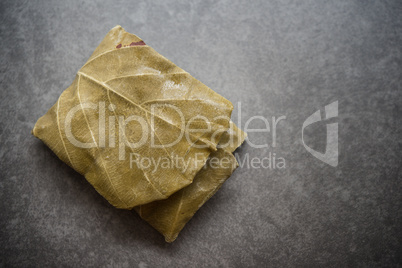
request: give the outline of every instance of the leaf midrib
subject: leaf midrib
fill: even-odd
[[[91,80],[100,85],[105,89],[109,90],[114,93],[118,96],[136,106],[144,111],[149,114],[153,114],[151,112],[140,105],[131,100],[122,94],[118,92],[106,84],[89,75],[82,72],[78,72],[77,74],[85,77],[90,80]],[[178,129],[182,130],[181,128],[174,124],[168,121],[156,114],[153,115],[155,116],[166,123]],[[216,150],[216,146],[214,144],[203,141],[204,144],[211,148],[215,151]],[[196,137],[187,131],[185,130],[192,138],[196,139],[198,137]]]

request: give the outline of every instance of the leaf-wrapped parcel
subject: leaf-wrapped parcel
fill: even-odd
[[[138,37],[125,31],[121,26],[116,26],[106,36],[77,74],[73,82],[61,95],[48,112],[37,121],[32,132],[34,136],[42,140],[59,158],[85,177],[101,195],[117,208],[130,209],[142,206],[143,216],[147,209],[143,205],[166,199],[182,189],[191,185],[195,177],[205,177],[208,168],[201,170],[211,154],[219,156],[225,155],[236,147],[222,151],[218,145],[229,138],[234,125],[229,121],[234,106],[229,101],[212,90],[148,46]],[[160,168],[156,159],[169,159],[173,164],[179,158],[183,165],[174,164],[169,168]],[[214,173],[228,176],[232,173],[232,169]],[[138,165],[140,159],[148,159],[148,166]]]

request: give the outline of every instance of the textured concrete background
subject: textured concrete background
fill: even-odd
[[[2,266],[48,266],[157,267],[222,266],[226,267],[267,266],[387,266],[402,265],[402,152],[402,1],[225,1],[108,1],[14,1],[1,1],[0,49],[1,69],[0,115],[0,158],[0,257]],[[239,102],[242,110],[242,129],[247,118],[258,115],[269,118],[283,115],[287,118],[278,125],[277,147],[272,148],[271,133],[250,133],[250,140],[256,144],[268,143],[270,148],[256,149],[246,144],[237,151],[239,156],[262,157],[275,153],[286,160],[286,169],[257,169],[239,168],[216,195],[202,207],[173,244],[167,244],[157,232],[134,213],[113,208],[78,174],[62,162],[43,144],[29,134],[36,120],[50,108],[109,30],[117,24],[143,38],[146,43],[235,104],[234,119],[238,120]],[[334,168],[318,160],[306,151],[301,141],[301,129],[304,119],[335,100],[339,100],[339,165]],[[325,150],[325,123],[317,123],[306,131],[307,143],[318,150]]]

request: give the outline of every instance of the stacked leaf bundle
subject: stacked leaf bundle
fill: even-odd
[[[32,132],[56,153],[58,157],[84,176],[104,198],[117,208],[135,209],[139,215],[165,236],[167,242],[173,242],[181,230],[194,214],[220,187],[238,165],[232,153],[244,140],[245,134],[230,121],[233,106],[229,101],[216,93],[149,47],[138,37],[124,31],[123,27],[117,26],[110,31],[85,64],[78,72],[72,85],[64,91],[50,110],[38,120]],[[165,165],[160,165],[162,158]]]

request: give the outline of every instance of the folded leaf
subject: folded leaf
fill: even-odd
[[[204,168],[199,171],[194,179],[193,183],[177,192],[167,199],[157,201],[147,204],[139,206],[134,208],[139,215],[163,235],[167,242],[173,242],[177,237],[179,233],[196,212],[222,185],[231,175],[238,165],[236,160],[232,153],[244,141],[246,134],[235,126],[231,121],[231,128],[223,135],[220,143],[221,147],[215,152],[211,154]],[[211,164],[213,160],[216,164]]]
[[[196,174],[204,165],[210,153],[215,151],[222,134],[229,128],[229,120],[233,107],[231,103],[159,54],[136,36],[128,33],[121,26],[117,26],[110,31],[85,64],[78,72],[72,85],[63,92],[56,103],[36,124],[32,132],[56,153],[58,157],[84,176],[94,186],[97,191],[116,207],[128,209],[157,200],[165,199],[175,192],[190,184]],[[168,169],[159,169],[152,160],[169,159],[173,162],[178,158],[187,164]],[[136,165],[140,159],[148,159],[150,163],[147,167]],[[195,115],[199,116],[194,120]]]

